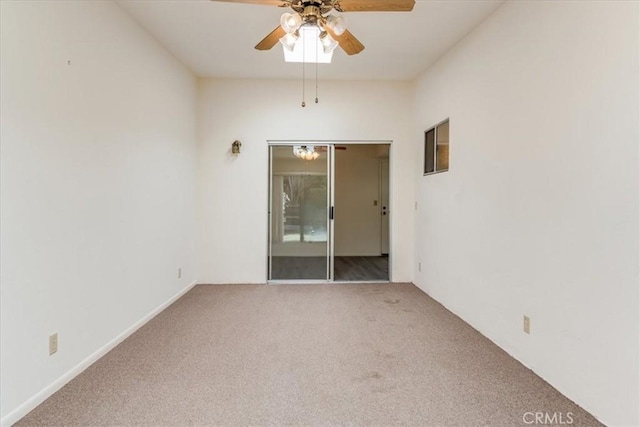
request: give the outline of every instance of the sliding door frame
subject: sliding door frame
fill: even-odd
[[[307,140],[300,139],[296,140],[267,140],[268,150],[268,178],[267,237],[267,284],[292,283],[334,283],[335,233],[334,220],[335,198],[335,145],[389,145],[389,211],[393,213],[393,177],[392,159],[393,153],[393,140]],[[327,280],[292,279],[284,280],[274,280],[270,279],[272,272],[272,216],[273,190],[272,186],[273,166],[273,159],[272,152],[274,146],[295,146],[304,145],[327,146],[328,167],[327,176],[327,200],[328,204],[327,221]],[[393,225],[390,217],[389,233],[389,278],[388,283],[392,281],[393,234],[391,230]]]
[[[268,155],[269,159],[268,182],[268,202],[267,247],[267,283],[277,284],[278,283],[325,283],[333,281],[333,249],[334,251],[333,239],[334,235],[333,230],[334,176],[333,169],[335,165],[334,160],[334,145],[328,142],[315,140],[311,141],[302,140],[288,141],[274,141],[268,140]],[[272,260],[273,256],[273,238],[272,234],[273,226],[273,179],[274,175],[273,162],[273,147],[292,147],[300,145],[312,145],[320,147],[326,147],[327,159],[326,158],[327,194],[326,227],[327,232],[326,251],[326,270],[325,279],[272,279],[273,264]]]

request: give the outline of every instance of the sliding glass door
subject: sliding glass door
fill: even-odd
[[[331,252],[331,205],[332,199],[330,166],[332,157],[332,147],[325,145],[310,145],[302,143],[287,145],[270,145],[270,152],[269,246],[269,280],[296,280],[327,281],[332,279]]]

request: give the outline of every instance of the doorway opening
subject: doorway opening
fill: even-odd
[[[389,165],[390,143],[314,142],[278,142],[269,142],[269,202],[268,281],[301,281],[305,282],[348,281],[389,281],[389,214]]]
[[[346,150],[340,150],[335,152],[335,209],[334,226],[335,230],[334,253],[334,280],[339,281],[389,281],[389,158],[390,144],[344,144]]]

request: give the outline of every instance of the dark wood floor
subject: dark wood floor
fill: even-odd
[[[345,281],[389,280],[388,262],[389,258],[386,256],[380,256],[376,257],[372,256],[365,257],[355,256],[350,257],[335,257],[334,262],[334,280]]]
[[[361,256],[340,257],[336,256],[334,260],[334,280],[339,281],[384,281],[389,280],[388,263],[388,257],[384,256],[369,256],[365,257]],[[325,257],[273,257],[272,262],[272,280],[326,280],[327,260]]]

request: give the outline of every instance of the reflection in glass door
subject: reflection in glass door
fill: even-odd
[[[269,280],[318,280],[325,281],[331,279],[330,258],[330,225],[329,210],[331,198],[329,169],[331,154],[330,147],[326,145],[271,145],[270,151],[269,262]]]

